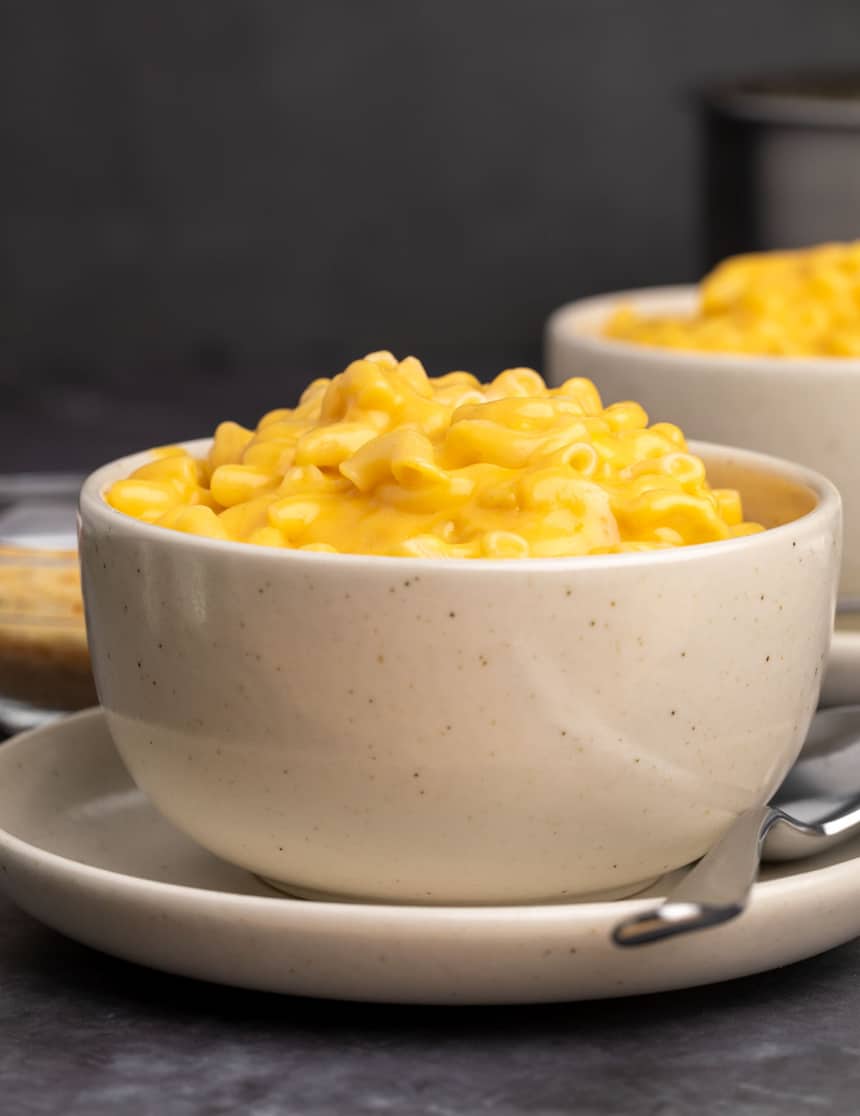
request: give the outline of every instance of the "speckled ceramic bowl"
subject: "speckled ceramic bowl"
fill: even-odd
[[[550,317],[545,332],[545,369],[548,380],[555,385],[575,374],[593,379],[606,403],[632,398],[642,403],[654,421],[671,420],[693,438],[739,446],[792,459],[824,474],[838,486],[844,502],[844,543],[840,590],[841,604],[860,610],[860,458],[857,451],[860,409],[860,359],[824,357],[776,357],[663,349],[605,337],[602,332],[610,316],[622,306],[631,306],[646,314],[692,315],[698,303],[698,288],[687,286],[635,290],[588,298],[563,306]]]
[[[146,525],[113,511],[101,498],[105,487],[146,460],[142,454],[99,469],[82,489],[80,543],[89,638],[97,685],[116,744],[134,778],[167,817],[211,851],[294,892],[412,903],[514,903],[634,891],[640,883],[702,854],[739,812],[769,795],[797,754],[815,706],[832,621],[840,528],[840,497],[827,481],[805,470],[750,453],[701,446],[715,483],[742,488],[749,515],[782,526],[739,540],[647,554],[522,561],[404,559],[288,552],[194,537]]]

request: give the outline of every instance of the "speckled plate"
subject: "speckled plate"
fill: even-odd
[[[210,856],[160,818],[130,780],[113,747],[101,711],[93,710],[58,721],[12,740],[0,748],[0,882],[16,903],[46,924],[97,949],[168,972],[238,986],[299,995],[390,1002],[473,1004],[574,1000],[644,993],[716,982],[784,965],[832,948],[860,934],[860,840],[794,866],[769,866],[745,916],[716,930],[635,950],[619,950],[610,943],[609,930],[616,920],[644,908],[644,898],[614,902],[498,908],[418,908],[309,902],[282,897],[249,875]],[[666,878],[648,892],[649,897],[664,893]]]

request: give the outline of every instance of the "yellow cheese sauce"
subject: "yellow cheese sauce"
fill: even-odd
[[[153,460],[110,487],[105,498],[114,509],[155,525],[211,538],[301,550],[396,556],[476,558],[554,557],[656,549],[721,540],[763,529],[744,520],[738,492],[710,488],[702,461],[689,452],[681,429],[665,422],[649,426],[646,412],[634,401],[604,407],[593,383],[575,377],[552,391],[533,369],[507,369],[487,385],[463,371],[431,379],[414,356],[399,361],[388,352],[377,352],[350,364],[342,374],[310,383],[296,408],[269,412],[252,431],[229,421],[218,426],[207,458],[200,461],[178,446],[155,451]]]
[[[860,241],[846,244],[831,243],[795,251],[758,253],[729,258],[717,266],[701,283],[699,307],[692,316],[649,316],[624,306],[609,319],[604,335],[615,339],[664,348],[784,356],[860,357]]]

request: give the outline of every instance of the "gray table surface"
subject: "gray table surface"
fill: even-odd
[[[779,971],[711,987],[655,996],[580,1004],[493,1008],[407,1008],[306,1000],[233,990],[164,975],[106,957],[48,931],[0,897],[0,1112],[13,1116],[56,1113],[65,1116],[183,1116],[236,1113],[246,1116],[377,1114],[436,1116],[614,1114],[637,1116],[828,1113],[856,1114],[860,1108],[860,941]]]

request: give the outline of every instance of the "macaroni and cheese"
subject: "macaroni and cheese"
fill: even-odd
[[[700,306],[693,316],[646,316],[627,306],[611,317],[605,331],[610,338],[661,347],[770,355],[860,357],[860,241],[848,244],[827,244],[803,250],[743,255],[726,260],[704,279],[700,288]]]
[[[200,460],[178,446],[155,451],[153,460],[111,486],[105,497],[115,509],[155,525],[212,538],[303,550],[401,556],[480,558],[552,557],[656,549],[725,539],[762,529],[744,521],[738,492],[710,488],[702,461],[689,452],[681,430],[667,422],[649,426],[646,412],[634,401],[604,407],[593,383],[575,377],[553,391],[530,368],[509,369],[485,385],[464,371],[431,379],[414,356],[398,361],[389,352],[377,352],[352,363],[342,374],[310,383],[296,408],[268,412],[253,431],[230,421],[218,426],[207,458]]]

